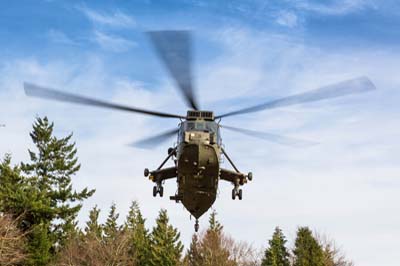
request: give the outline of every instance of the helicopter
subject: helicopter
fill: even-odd
[[[377,88],[368,78],[363,76],[341,82],[305,92],[273,100],[269,100],[256,105],[216,115],[211,111],[201,109],[198,103],[193,85],[191,68],[192,64],[192,35],[190,31],[172,30],[146,32],[158,56],[171,76],[189,108],[185,115],[174,114],[122,105],[85,96],[63,92],[52,88],[40,86],[32,83],[24,82],[24,89],[27,96],[36,97],[78,104],[124,111],[164,118],[180,119],[178,127],[148,138],[135,142],[135,146],[156,146],[176,135],[177,141],[176,145],[168,149],[168,155],[156,170],[144,169],[144,176],[149,178],[154,184],[153,195],[163,197],[164,192],[163,185],[166,180],[177,179],[177,192],[169,198],[182,204],[196,219],[194,228],[197,233],[199,227],[198,219],[216,202],[219,181],[227,181],[233,185],[232,198],[242,200],[243,194],[241,187],[253,179],[252,172],[241,173],[226,152],[222,143],[221,129],[226,129],[250,136],[282,143],[310,144],[305,141],[258,131],[235,127],[221,124],[223,118],[272,109],[335,98],[353,94],[363,93]],[[222,158],[225,157],[233,169],[226,169],[221,167]],[[163,167],[171,158],[174,163],[172,167]]]

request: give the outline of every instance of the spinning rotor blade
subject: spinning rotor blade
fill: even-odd
[[[287,106],[310,102],[339,97],[352,94],[361,93],[376,89],[375,85],[366,77],[360,77],[358,78],[349,80],[319,88],[311,91],[282,98],[274,100],[264,103],[250,107],[226,113],[222,115],[215,117],[220,118],[241,114],[261,111],[266,109],[270,109]]]
[[[253,137],[273,142],[285,145],[296,147],[305,147],[317,145],[318,143],[310,141],[297,139],[289,137],[263,132],[250,130],[239,128],[229,126],[221,125],[221,127],[232,131],[237,132]]]
[[[147,33],[154,46],[156,51],[171,75],[175,80],[188,105],[195,110],[199,109],[196,98],[194,94],[191,69],[192,61],[192,50],[191,35],[189,31],[151,31]]]
[[[179,129],[175,129],[167,131],[166,131],[162,133],[155,136],[138,141],[137,141],[130,145],[137,147],[144,148],[151,148],[160,144],[166,141],[173,136],[178,134]]]
[[[39,98],[50,99],[59,101],[72,103],[99,107],[112,109],[133,112],[138,113],[160,117],[171,118],[186,118],[183,116],[154,111],[147,110],[133,107],[125,106],[91,98],[74,94],[68,93],[63,92],[48,88],[43,87],[33,84],[24,82],[24,88],[26,95]]]

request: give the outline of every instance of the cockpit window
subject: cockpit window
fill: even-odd
[[[180,141],[183,141],[185,131],[198,131],[214,133],[218,143],[220,144],[221,141],[220,136],[219,127],[217,123],[213,121],[187,121],[181,124],[180,131],[179,135]]]
[[[195,122],[187,122],[186,125],[186,130],[195,130],[196,129],[195,124]]]
[[[214,122],[206,122],[206,130],[208,130],[210,132],[218,133],[218,125]]]
[[[205,130],[206,129],[204,123],[205,122],[197,122],[196,125],[196,130],[201,131]]]

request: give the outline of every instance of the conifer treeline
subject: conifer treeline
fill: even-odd
[[[122,225],[117,223],[119,216],[115,204],[111,205],[107,219],[103,224],[98,221],[101,210],[95,206],[90,212],[88,221],[83,229],[78,227],[77,215],[81,208],[83,201],[93,195],[94,190],[86,188],[81,191],[73,190],[72,178],[79,170],[80,166],[77,159],[77,149],[71,141],[72,134],[62,138],[55,137],[53,133],[54,125],[46,118],[37,118],[33,125],[33,130],[30,135],[37,150],[29,150],[30,162],[11,165],[11,155],[6,154],[0,164],[0,265],[59,266],[85,265],[90,266],[153,266],[160,265],[173,266],[177,265],[188,266],[248,266],[252,265],[273,266],[348,266],[352,265],[335,246],[333,242],[313,234],[307,226],[298,228],[293,248],[288,248],[283,231],[277,227],[265,250],[260,252],[245,242],[238,242],[224,232],[222,225],[217,219],[215,210],[210,214],[208,229],[199,234],[194,234],[189,247],[185,250],[180,238],[180,232],[170,223],[166,210],[160,210],[154,227],[150,230],[145,226],[146,219],[142,215],[138,202],[133,201]]]

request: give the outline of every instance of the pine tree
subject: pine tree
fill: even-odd
[[[313,236],[312,233],[308,227],[300,227],[297,232],[295,243],[295,247],[293,251],[294,256],[294,266],[324,266],[323,261],[324,261],[323,250],[321,246],[318,242]]]
[[[228,249],[225,245],[225,239],[223,233],[223,227],[220,223],[216,218],[217,213],[214,211],[210,214],[209,223],[209,228],[208,228],[200,242],[199,249],[199,257],[200,261],[199,265],[210,266],[216,265],[223,266],[230,266],[237,264],[232,260],[230,258],[230,253]]]
[[[85,233],[86,235],[90,237],[94,237],[100,240],[102,239],[103,229],[101,224],[99,224],[98,220],[100,212],[100,209],[96,208],[98,207],[96,205],[89,213],[89,221],[86,222]]]
[[[190,266],[202,266],[202,262],[199,250],[199,240],[197,234],[193,234],[189,250],[187,252],[186,261],[187,259],[187,264]]]
[[[17,225],[24,233],[28,232],[27,238],[29,255],[26,262],[29,265],[46,265],[49,261],[51,257],[52,238],[49,235],[50,224],[40,216],[48,210],[47,204],[48,200],[41,195],[40,191],[31,185],[28,178],[21,174],[21,170],[19,166],[11,167],[11,156],[7,154],[0,166],[0,212],[9,214],[18,221]]]
[[[214,210],[213,210],[210,215],[209,222],[209,227],[208,231],[210,231],[215,232],[219,234],[222,233],[223,227],[216,218],[217,212]]]
[[[36,152],[29,150],[30,162],[14,167],[10,167],[10,156],[6,156],[0,167],[0,211],[9,212],[14,218],[18,217],[20,222],[19,228],[27,233],[28,247],[32,254],[29,260],[30,265],[45,265],[65,242],[70,234],[76,232],[76,217],[81,207],[81,201],[91,196],[95,192],[86,188],[79,192],[72,190],[71,178],[77,173],[80,167],[77,161],[75,144],[70,142],[72,135],[59,139],[53,136],[53,123],[49,123],[47,118],[37,118],[33,125],[33,130],[30,135],[37,150]]]
[[[289,254],[285,246],[286,242],[287,242],[284,235],[283,236],[282,230],[278,227],[276,227],[271,240],[269,240],[269,247],[265,250],[265,254],[263,259],[262,262],[262,266],[290,266],[289,258]]]
[[[75,227],[75,220],[78,213],[82,206],[79,202],[91,196],[95,192],[86,188],[79,192],[73,190],[71,178],[79,171],[80,165],[76,156],[77,150],[74,143],[70,143],[73,134],[71,134],[64,138],[59,139],[53,135],[54,124],[49,122],[46,116],[45,118],[38,118],[33,125],[33,130],[30,134],[31,138],[37,149],[37,152],[29,150],[31,163],[21,163],[21,168],[28,177],[30,185],[36,187],[41,198],[44,198],[44,207],[38,217],[40,221],[50,225],[49,230],[52,237],[58,245],[62,245],[63,241],[68,237],[68,233]],[[57,219],[57,223],[53,222]]]
[[[41,266],[45,266],[49,263],[53,255],[50,251],[51,247],[52,249],[53,240],[49,233],[49,224],[42,223],[33,226],[29,235],[29,244],[28,248],[30,256],[28,258],[28,265]]]
[[[35,192],[29,185],[25,177],[21,175],[21,171],[19,166],[11,166],[11,154],[6,154],[3,160],[0,165],[0,212],[6,213],[12,215],[14,219],[16,218],[26,211],[30,205],[34,203],[34,198]]]
[[[145,221],[140,210],[139,205],[137,201],[133,201],[130,208],[125,224],[125,229],[130,236],[130,248],[129,252],[133,259],[136,265],[140,266],[144,266],[149,264],[150,249],[150,239],[148,230],[145,227]]]
[[[106,241],[110,241],[111,242],[115,239],[117,235],[120,231],[121,227],[119,226],[118,225],[117,221],[119,217],[119,213],[116,212],[116,207],[115,203],[113,203],[110,208],[109,214],[106,221],[105,225],[103,226],[104,238]]]
[[[169,224],[169,220],[166,209],[160,210],[158,218],[156,220],[156,225],[153,229],[151,236],[151,244],[150,265],[156,266],[160,265],[167,266],[176,266],[180,262],[183,246],[180,240],[180,234],[176,228]]]

